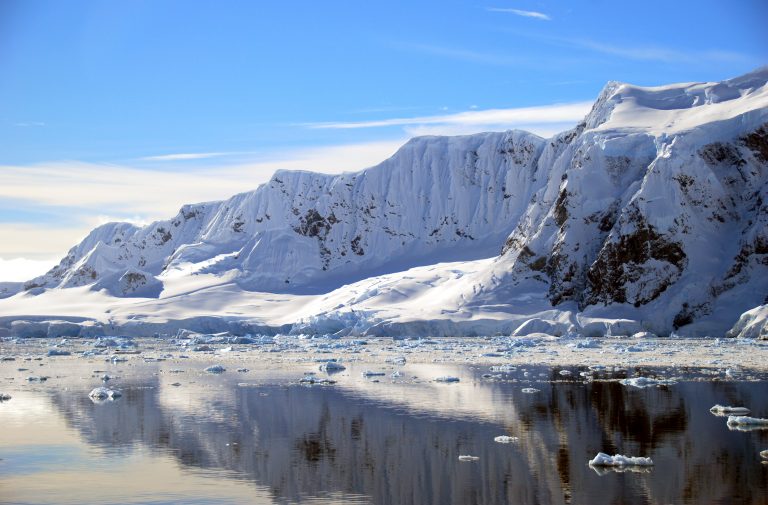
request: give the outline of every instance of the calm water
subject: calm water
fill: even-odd
[[[665,388],[633,389],[614,382],[585,382],[560,376],[557,370],[530,367],[504,376],[504,382],[480,378],[488,369],[433,365],[403,366],[404,377],[394,382],[387,376],[376,383],[361,377],[362,365],[336,375],[337,385],[307,387],[293,383],[302,373],[283,371],[227,372],[216,377],[199,373],[199,366],[188,366],[184,373],[170,373],[171,366],[148,364],[99,367],[121,377],[112,382],[125,393],[118,401],[95,405],[86,395],[99,382],[93,363],[60,370],[42,385],[28,385],[14,365],[3,364],[4,388],[14,399],[0,404],[0,502],[45,504],[128,503],[235,503],[528,504],[710,504],[767,503],[768,469],[757,453],[768,448],[768,430],[730,431],[724,419],[708,412],[715,403],[749,406],[755,416],[768,417],[768,382],[684,381]],[[595,471],[586,464],[598,451],[654,458],[655,466],[646,473]],[[449,373],[461,377],[461,383],[437,384],[430,379]],[[519,442],[506,445],[493,442],[495,435],[519,436]],[[696,377],[696,371],[666,371],[666,375]],[[480,458],[476,462],[460,462],[457,457],[466,453]],[[522,387],[540,388],[536,394],[522,393]]]

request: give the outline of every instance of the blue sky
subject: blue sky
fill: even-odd
[[[679,81],[720,80],[742,74],[768,62],[768,37],[765,33],[768,5],[764,0],[672,2],[546,1],[297,2],[209,1],[82,1],[2,0],[0,8],[0,232],[8,238],[0,248],[0,266],[13,258],[52,261],[96,224],[109,219],[150,220],[169,216],[183,202],[217,198],[256,187],[276,168],[304,168],[332,172],[366,167],[388,155],[404,140],[416,134],[449,134],[522,126],[546,136],[574,124],[609,79],[654,86]]]

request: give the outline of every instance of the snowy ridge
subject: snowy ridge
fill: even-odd
[[[466,260],[494,256],[526,205],[535,180],[532,174],[545,140],[525,132],[513,131],[460,137],[427,137],[413,139],[382,165],[360,172],[334,176],[305,172],[277,172],[268,183],[253,191],[237,195],[226,201],[186,206],[172,219],[140,228],[117,222],[97,228],[49,273],[26,284],[28,288],[74,287],[99,281],[95,288],[106,288],[117,296],[130,294],[115,285],[127,271],[147,279],[180,270],[215,273],[238,271],[236,283],[247,290],[328,292],[333,287],[380,273],[443,260]]]
[[[225,201],[185,206],[174,218],[141,228],[118,222],[98,227],[47,274],[25,284],[24,291],[0,302],[1,319],[89,318],[123,330],[127,324],[144,325],[161,332],[202,320],[201,327],[231,329],[232,325],[279,331],[394,335],[415,334],[551,333],[555,335],[651,332],[722,336],[745,312],[766,302],[768,281],[768,67],[721,83],[692,83],[646,88],[613,82],[606,86],[583,123],[548,140],[520,131],[453,137],[416,137],[378,167],[335,176],[302,172],[277,172],[266,185]],[[758,336],[764,334],[764,309],[744,316],[731,335]],[[92,303],[86,310],[66,299],[70,287]]]

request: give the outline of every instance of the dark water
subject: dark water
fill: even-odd
[[[336,386],[306,387],[290,382],[302,374],[265,372],[208,376],[193,372],[174,374],[148,366],[123,371],[122,399],[95,405],[86,394],[98,381],[85,373],[51,378],[45,385],[16,387],[11,401],[0,404],[0,503],[298,503],[465,504],[711,504],[768,503],[768,469],[757,454],[768,447],[768,430],[732,431],[726,425],[726,418],[713,416],[708,409],[716,403],[749,406],[756,417],[768,417],[768,383],[685,380],[669,387],[634,389],[615,382],[584,382],[558,375],[556,370],[530,367],[527,379],[519,371],[499,382],[480,378],[488,369],[426,365],[403,367],[405,377],[394,382],[388,376],[375,383],[362,378],[357,367],[338,375]],[[653,458],[655,465],[647,472],[596,471],[586,464],[598,451]],[[446,373],[461,376],[460,384],[438,384],[428,380]],[[493,437],[504,434],[520,438],[515,444],[498,444]],[[457,460],[466,453],[480,458],[472,463]],[[540,388],[536,394],[522,393],[522,387]]]

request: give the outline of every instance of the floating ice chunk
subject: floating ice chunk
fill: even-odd
[[[760,455],[763,459],[768,459],[768,450],[764,450],[759,453]]]
[[[500,373],[510,373],[516,370],[516,367],[508,364],[507,365],[491,366],[490,369],[491,372]]]
[[[97,387],[92,390],[88,395],[91,399],[96,401],[113,400],[123,395],[119,392],[105,387]]]
[[[344,370],[347,368],[345,366],[337,362],[333,361],[329,361],[320,365],[319,369],[324,372],[329,373],[339,372]]]
[[[11,400],[11,395],[3,393],[0,393],[0,402]]]
[[[459,382],[460,380],[458,377],[445,375],[447,376],[442,376],[435,378],[435,382],[446,383],[450,383]]]
[[[403,373],[399,371],[395,371],[389,376],[392,378],[399,378],[403,376]]]
[[[528,394],[532,394],[540,392],[540,390],[535,388],[524,388],[523,387],[522,392]]]
[[[372,371],[367,370],[362,372],[362,376],[365,377],[384,376],[385,374],[384,372]]]
[[[572,374],[573,373],[569,370],[560,370],[559,373],[559,375],[564,376],[571,376]]]
[[[598,340],[590,339],[583,340],[568,344],[568,348],[579,349],[583,349],[600,348],[601,344]]]
[[[58,349],[51,349],[47,351],[47,356],[51,357],[54,356],[67,356],[71,355],[71,352],[69,351]]]
[[[0,356],[0,361],[15,361],[16,359],[15,357],[11,356]]]
[[[384,361],[387,363],[397,365],[405,365],[406,363],[406,358],[402,356],[398,356],[398,357],[389,358]]]
[[[26,379],[30,382],[43,382],[47,381],[48,377],[46,376],[31,376]]]
[[[177,382],[176,382],[169,385],[176,387],[181,386],[181,383]]]
[[[106,374],[105,374],[101,376],[101,380],[106,383],[107,382],[113,378],[113,377],[110,376]]]
[[[654,464],[651,458],[641,457],[629,457],[622,455],[617,455],[611,456],[600,451],[593,459],[589,461],[589,466],[616,466],[620,467],[627,466],[651,466]]]
[[[498,436],[494,438],[494,441],[498,443],[507,444],[519,441],[518,437],[514,437],[503,435],[502,436]]]
[[[127,358],[115,355],[113,355],[105,360],[108,362],[117,363],[126,362]]]
[[[476,461],[480,459],[479,457],[470,455],[461,455],[458,457],[459,461],[467,462]]]
[[[751,413],[750,409],[745,407],[741,407],[723,406],[718,404],[711,407],[710,411],[714,414],[723,416],[726,415],[745,415]]]
[[[745,416],[732,416],[734,415],[728,417],[727,424],[729,426],[759,426],[763,427],[768,428],[768,419],[760,418],[756,418]]]
[[[316,384],[321,385],[331,385],[336,383],[336,381],[326,378],[319,378],[313,375],[307,375],[298,381],[300,382],[298,383],[312,385]]]
[[[631,337],[633,338],[640,339],[657,338],[659,337],[655,334],[651,332],[645,331],[635,332]]]
[[[239,368],[238,367],[237,372],[244,373],[249,371],[249,369],[247,368]]]
[[[214,350],[211,346],[203,344],[204,345],[198,345],[194,347],[193,347],[192,351],[197,352],[209,352]]]
[[[635,387],[638,388],[644,388],[657,386],[672,385],[677,383],[674,380],[658,379],[643,377],[637,377],[633,378],[623,379],[619,381],[622,385]]]
[[[204,371],[208,373],[215,374],[220,374],[226,371],[226,369],[221,365],[212,365],[214,366],[207,367]]]

